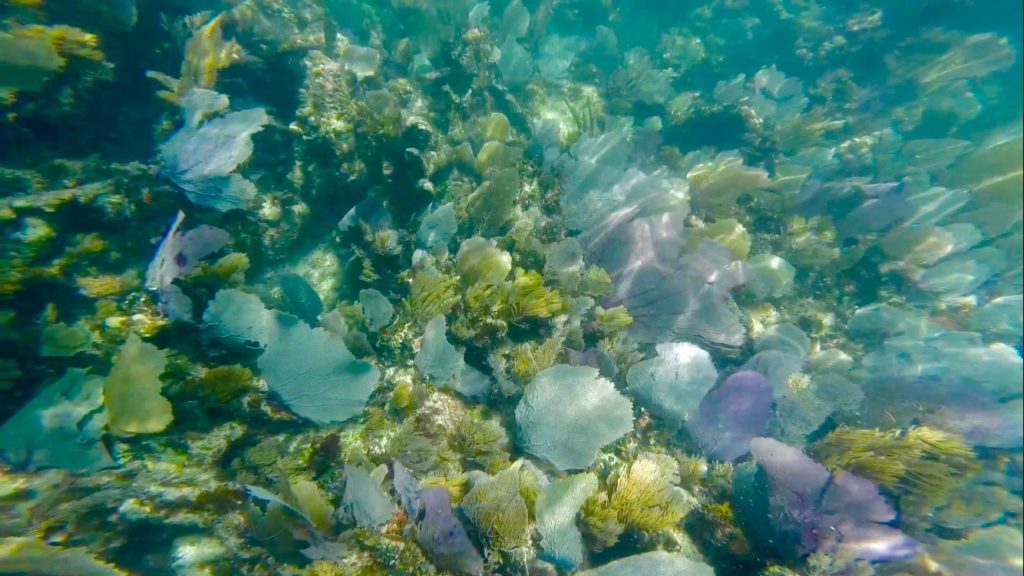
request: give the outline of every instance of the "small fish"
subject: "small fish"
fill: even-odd
[[[906,183],[905,181],[901,181],[897,182],[872,183],[868,184],[856,184],[855,186],[868,196],[873,197],[879,197],[887,195],[891,193],[897,193],[902,190]]]

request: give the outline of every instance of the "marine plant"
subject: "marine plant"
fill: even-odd
[[[416,323],[424,324],[433,317],[446,315],[459,301],[456,290],[458,283],[458,277],[435,275],[423,271],[415,273],[412,278],[409,290],[409,295],[402,301],[402,310],[404,315]]]
[[[809,452],[832,470],[843,469],[867,478],[897,493],[924,497],[931,501],[940,500],[953,487],[969,478],[979,470],[976,453],[954,434],[923,426],[900,430],[859,429],[841,426],[809,447]]]
[[[198,376],[186,382],[186,385],[190,391],[200,397],[206,397],[216,401],[219,405],[226,405],[241,398],[246,394],[256,390],[255,376],[252,371],[242,365],[231,365],[227,366],[218,366],[205,370]]]
[[[178,78],[172,77],[160,72],[148,71],[147,75],[163,85],[165,89],[157,92],[161,98],[178,106],[197,89],[213,89],[221,70],[239,61],[243,55],[242,47],[234,40],[225,40],[223,34],[225,17],[223,13],[215,15],[209,12],[202,12],[189,17],[186,22],[191,32],[191,36],[186,43],[184,55]]]
[[[530,513],[522,494],[522,461],[518,461],[491,478],[479,481],[465,496],[461,503],[461,508],[491,548],[500,551],[511,551],[529,546]]]
[[[625,530],[633,530],[652,533],[668,530],[678,525],[696,504],[696,500],[678,485],[679,479],[678,465],[674,459],[664,454],[641,454],[631,463],[620,466],[605,480],[605,487],[587,500],[583,508],[583,521],[588,533],[601,548],[614,545]]]

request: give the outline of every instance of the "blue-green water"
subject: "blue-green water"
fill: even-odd
[[[796,575],[1011,575],[1024,570],[1024,366],[1021,359],[1024,274],[1021,6],[1019,2],[748,0],[673,2],[594,0],[207,0],[9,0],[0,2],[0,475],[0,574],[87,575]]]

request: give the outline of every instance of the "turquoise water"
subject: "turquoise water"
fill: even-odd
[[[232,0],[0,1],[0,464],[0,574],[326,575],[1012,575],[1024,570],[1024,362],[1024,205],[1020,2],[748,0],[676,2],[593,0]]]

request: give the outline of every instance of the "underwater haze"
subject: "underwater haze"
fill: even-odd
[[[1024,570],[1024,87],[1021,0],[0,0],[0,576],[1019,576]]]

